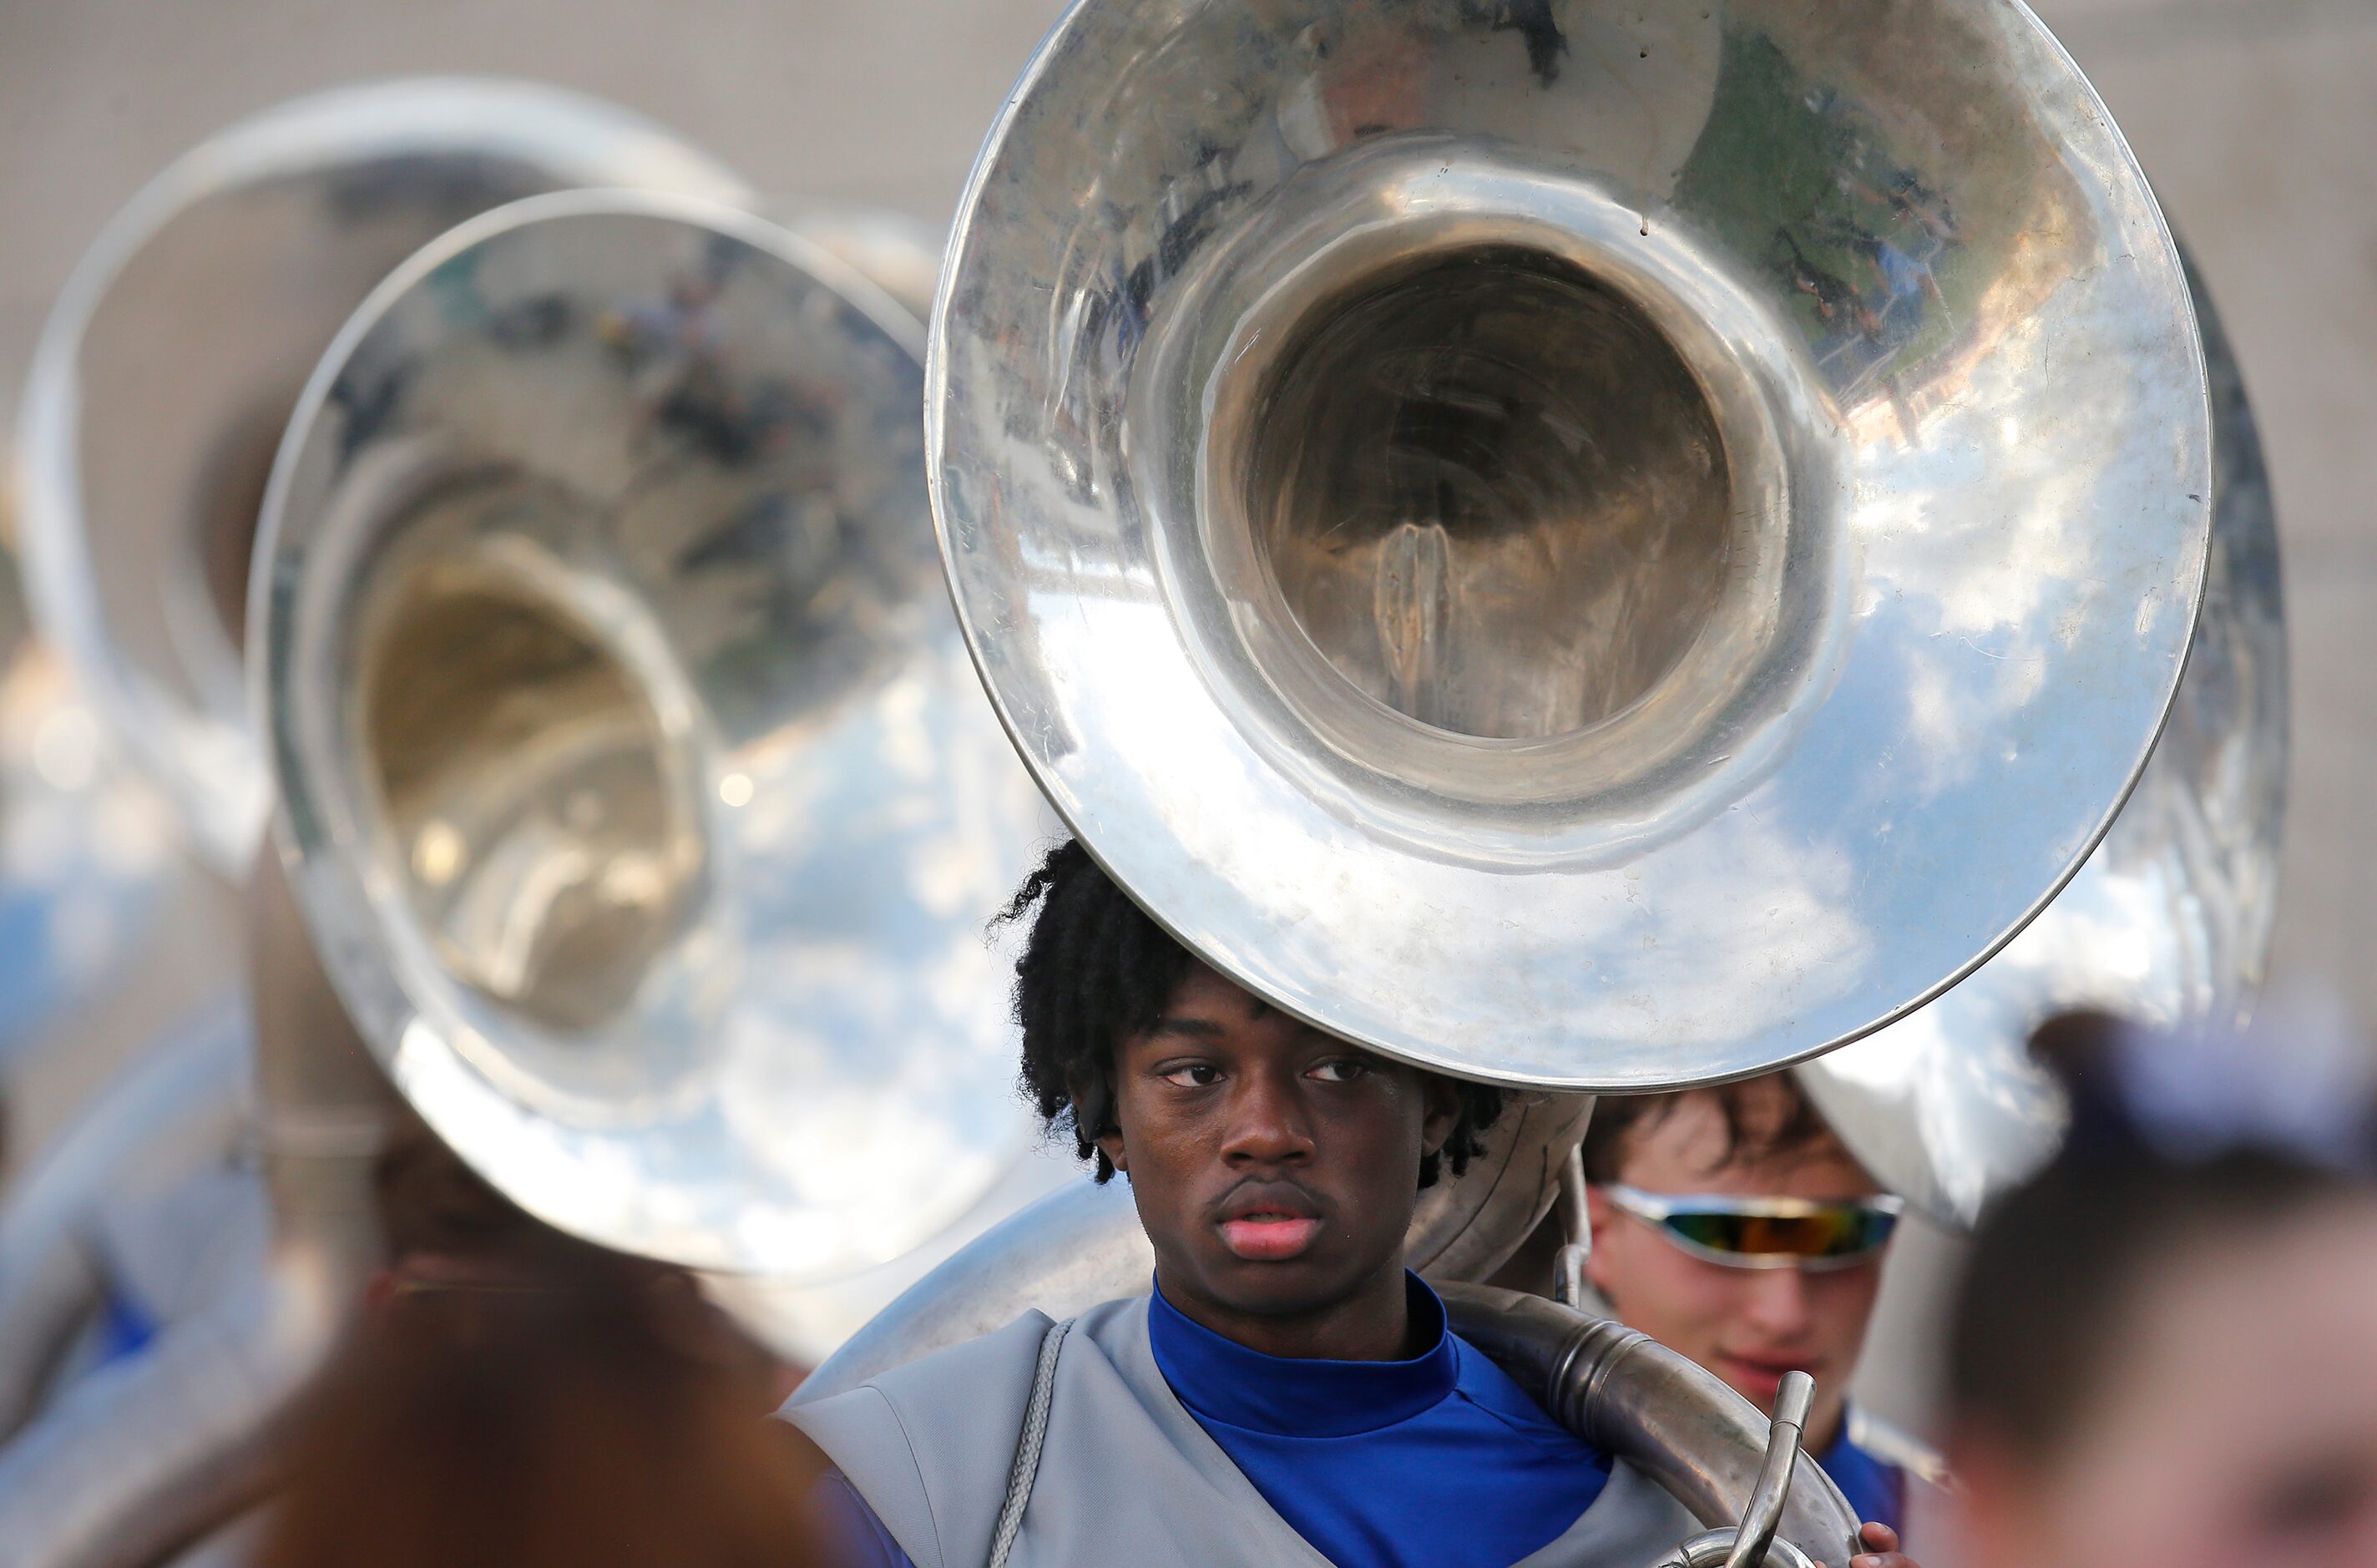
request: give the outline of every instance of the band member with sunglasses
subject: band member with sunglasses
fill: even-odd
[[[1906,1534],[1909,1505],[1942,1478],[1936,1461],[1910,1440],[1848,1409],[1845,1394],[1869,1324],[1901,1201],[1881,1191],[1787,1071],[1720,1087],[1669,1095],[1602,1098],[1583,1150],[1594,1239],[1587,1277],[1618,1318],[1699,1362],[1763,1409],[1771,1408],[1786,1372],[1809,1372],[1817,1390],[1804,1441],[1860,1514]]]
[[[1038,1314],[788,1413],[837,1466],[821,1497],[842,1517],[853,1562],[936,1568],[1334,1563],[1344,1568],[1635,1568],[1676,1546],[1675,1504],[1654,1481],[1571,1433],[1447,1325],[1443,1303],[1404,1263],[1403,1244],[1420,1190],[1461,1170],[1500,1108],[1499,1094],[1376,1057],[1274,1011],[1199,963],[1113,884],[1076,844],[1056,848],[1016,896],[1009,916],[1031,921],[1015,991],[1027,1092],[1103,1179],[1125,1175],[1157,1259],[1152,1296],[1101,1304],[1063,1325]],[[1853,1568],[1909,1568],[1892,1530],[1869,1525]]]

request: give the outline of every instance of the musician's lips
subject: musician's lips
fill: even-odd
[[[1218,1224],[1224,1243],[1236,1256],[1249,1262],[1281,1262],[1296,1258],[1310,1248],[1323,1227],[1309,1199],[1298,1191],[1272,1183],[1258,1189],[1241,1189],[1223,1203]]]

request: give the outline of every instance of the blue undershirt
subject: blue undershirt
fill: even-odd
[[[1191,1322],[1156,1291],[1148,1321],[1155,1362],[1182,1403],[1285,1521],[1330,1562],[1350,1568],[1506,1568],[1563,1534],[1598,1496],[1609,1476],[1609,1459],[1547,1417],[1492,1360],[1447,1330],[1443,1303],[1416,1275],[1405,1275],[1414,1340],[1427,1347],[1410,1359],[1383,1362],[1281,1359],[1252,1350]]]
[[[1406,1276],[1415,1335],[1429,1347],[1409,1360],[1369,1362],[1282,1359],[1255,1351],[1196,1324],[1156,1292],[1149,1306],[1149,1330],[1156,1364],[1174,1394],[1280,1515],[1324,1557],[1344,1568],[1507,1568],[1563,1534],[1598,1496],[1609,1475],[1609,1459],[1553,1421],[1489,1359],[1447,1330],[1442,1302],[1417,1276]],[[843,1476],[830,1472],[818,1497],[852,1568],[913,1568],[913,1564]],[[1851,1445],[1844,1434],[1821,1459],[1862,1517],[1899,1525],[1898,1474]]]
[[[1553,1421],[1490,1359],[1447,1331],[1442,1302],[1415,1275],[1406,1275],[1415,1337],[1428,1347],[1411,1359],[1383,1362],[1282,1359],[1251,1350],[1189,1321],[1156,1291],[1149,1307],[1149,1328],[1155,1363],[1176,1395],[1277,1513],[1324,1557],[1344,1568],[1506,1568],[1564,1533],[1596,1498],[1610,1474],[1607,1458]],[[844,1478],[827,1476],[818,1497],[854,1568],[912,1568],[912,1564]]]
[[[1845,1413],[1841,1430],[1828,1449],[1817,1456],[1820,1466],[1836,1484],[1861,1521],[1882,1523],[1903,1536],[1905,1525],[1905,1477],[1903,1471],[1878,1459],[1849,1441]]]

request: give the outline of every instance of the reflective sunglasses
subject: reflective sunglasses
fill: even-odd
[[[1620,1210],[1658,1227],[1666,1239],[1692,1257],[1732,1267],[1828,1270],[1850,1267],[1874,1257],[1890,1239],[1905,1204],[1894,1195],[1834,1202],[1725,1195],[1660,1195],[1616,1183],[1602,1183],[1599,1190]]]

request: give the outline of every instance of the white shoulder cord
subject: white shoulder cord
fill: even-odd
[[[995,1531],[987,1568],[1005,1568],[1018,1538],[1034,1484],[1045,1436],[1061,1346],[1071,1325],[1071,1319],[1053,1324],[1041,1343],[1033,1387],[1018,1442],[1008,1490]]]

